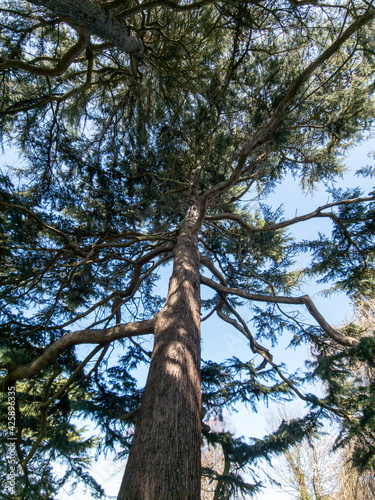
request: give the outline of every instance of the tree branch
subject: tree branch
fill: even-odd
[[[251,138],[249,142],[242,150],[242,154],[248,156],[257,147],[263,144],[270,142],[284,121],[285,119],[285,112],[290,105],[294,100],[299,90],[302,86],[314,72],[318,68],[335,54],[350,37],[356,32],[370,22],[375,19],[375,9],[369,9],[363,15],[359,17],[319,56],[306,67],[294,81],[285,95],[276,108],[273,114],[266,125],[262,128]]]
[[[243,319],[227,300],[224,293],[219,292],[220,298],[216,306],[210,314],[216,310],[219,317],[233,326],[246,336],[250,343],[250,347],[254,354],[260,354],[266,360],[260,365],[259,369],[263,368],[268,360],[272,360],[272,356],[267,349],[263,347],[256,341],[248,328],[246,323]],[[200,256],[200,262],[207,267],[215,277],[217,277],[222,285],[226,287],[226,282],[224,277],[215,267],[213,262],[207,256]],[[224,303],[231,313],[237,318],[238,322],[227,315],[221,310]]]
[[[326,218],[329,217],[336,223],[338,223],[338,219],[334,214],[326,213],[322,213],[323,211],[339,205],[345,205],[371,201],[375,201],[375,196],[370,196],[372,197],[357,198],[342,200],[319,207],[315,210],[313,212],[274,224],[267,225],[262,227],[256,227],[249,224],[238,215],[227,213],[211,215],[206,215],[204,219],[208,221],[221,220],[231,220],[236,222],[243,228],[252,234],[270,231],[273,231],[284,228],[309,219],[322,217]]]
[[[92,313],[97,308],[108,303],[117,297],[121,299],[121,305],[125,303],[126,299],[130,299],[138,289],[140,284],[145,279],[141,275],[142,266],[147,263],[155,257],[165,252],[166,253],[172,252],[174,246],[170,245],[162,245],[164,246],[157,247],[145,255],[141,256],[134,262],[130,261],[130,264],[133,265],[133,274],[126,289],[124,290],[117,290],[111,293],[109,296],[104,298],[92,305],[89,309],[84,312],[79,314],[70,320],[62,324],[46,328],[49,330],[53,330],[65,328],[70,325]],[[150,272],[155,269],[167,259],[163,258],[158,261],[151,269]],[[112,319],[115,314],[115,308],[109,317],[103,319],[99,323]],[[171,255],[166,258],[170,258],[172,255]],[[94,245],[94,251],[96,248]]]
[[[143,321],[117,325],[107,329],[88,329],[79,331],[71,332],[61,337],[48,347],[44,353],[31,363],[16,368],[0,381],[0,386],[3,391],[9,386],[17,380],[33,377],[46,367],[63,352],[71,347],[82,344],[99,344],[104,345],[119,339],[127,338],[140,335],[152,334],[154,329],[154,319],[150,319]]]
[[[22,69],[36,75],[54,76],[58,76],[65,72],[73,61],[84,51],[88,44],[89,40],[89,35],[81,30],[79,38],[76,44],[67,51],[62,57],[55,67],[50,68],[46,67],[39,67],[25,61],[5,59],[5,61],[0,64],[0,70],[15,68]]]
[[[204,6],[210,4],[215,3],[215,0],[200,0],[191,4],[182,5],[177,2],[169,0],[153,0],[149,1],[146,1],[136,5],[129,8],[125,8],[121,7],[115,12],[118,17],[128,17],[133,16],[137,13],[152,9],[156,7],[167,7],[173,11],[180,12],[190,11],[195,9],[199,9]],[[110,9],[116,6],[116,2],[107,2],[103,5],[108,9]]]
[[[274,138],[287,116],[285,112],[293,102],[299,90],[315,71],[334,55],[353,34],[370,22],[375,19],[375,9],[368,9],[364,14],[356,19],[335,41],[304,69],[291,85],[281,100],[266,124],[253,134],[250,138],[239,154],[238,160],[232,174],[227,180],[220,183],[206,191],[201,197],[202,200],[206,200],[215,196],[236,183],[240,177],[245,167],[247,159],[252,154],[260,147],[269,144]]]
[[[0,111],[0,115],[14,115],[20,112],[28,111],[34,109],[41,107],[53,102],[61,103],[69,99],[77,94],[82,93],[89,89],[91,85],[93,66],[93,58],[91,55],[88,60],[86,75],[86,81],[81,85],[69,91],[65,94],[52,94],[51,92],[47,95],[43,96],[39,99],[32,99],[24,100],[20,102],[16,103],[8,108]]]
[[[77,367],[69,377],[66,381],[63,386],[58,389],[51,397],[42,401],[39,406],[41,410],[48,407],[54,401],[58,398],[61,398],[62,395],[68,393],[68,391],[72,389],[70,387],[79,374],[83,371],[84,368],[91,359],[101,350],[103,350],[99,357],[99,361],[102,360],[108,348],[108,346],[99,345],[91,351],[88,355]],[[94,369],[90,370],[89,374],[85,375],[84,379],[88,379],[89,376],[98,364],[96,361]],[[81,380],[73,386],[74,387],[79,384]]]
[[[46,223],[32,210],[23,205],[5,202],[0,201],[0,205],[13,209],[23,211],[25,212],[39,224],[50,232],[54,233],[64,239],[67,243],[67,247],[72,249],[77,254],[84,257],[85,253],[81,250],[77,244],[70,240],[70,239],[64,232],[57,228]]]
[[[135,36],[131,35],[130,30],[126,23],[118,19],[110,12],[102,8],[99,3],[88,0],[81,0],[78,2],[75,0],[28,0],[33,4],[47,8],[54,13],[73,26],[84,29],[89,33],[97,36],[109,42],[126,53],[142,53],[144,49],[142,41]]]
[[[224,294],[220,294],[221,300],[217,307],[217,313],[220,318],[233,326],[245,336],[249,341],[251,350],[255,354],[261,355],[264,359],[260,366],[255,369],[259,370],[264,368],[268,362],[272,361],[273,357],[270,353],[269,350],[260,345],[254,338],[243,319],[233,307],[229,303],[225,297]],[[224,303],[230,311],[231,313],[235,315],[238,321],[234,319],[227,315],[222,311],[222,307]],[[241,324],[237,323],[240,322]]]
[[[329,324],[320,313],[309,296],[308,294],[300,297],[272,296],[257,294],[253,294],[237,288],[230,288],[217,283],[210,279],[203,276],[201,276],[201,283],[211,288],[220,293],[235,295],[249,300],[269,303],[297,305],[305,305],[310,313],[327,335],[341,345],[348,346],[355,346],[359,344],[359,340],[353,337],[342,335]]]

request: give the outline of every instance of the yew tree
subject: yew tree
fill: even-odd
[[[241,475],[244,470],[255,472],[256,461],[279,452],[314,429],[322,417],[333,414],[339,421],[363,431],[363,466],[369,465],[374,443],[374,416],[370,405],[360,404],[351,413],[342,397],[334,399],[334,388],[323,398],[305,391],[303,382],[322,375],[322,365],[309,367],[306,377],[295,376],[273,361],[272,348],[282,334],[295,345],[307,343],[332,367],[331,348],[373,366],[374,338],[336,329],[326,321],[309,296],[308,280],[319,280],[353,297],[374,295],[374,194],[349,187],[343,190],[333,188],[335,179],[345,176],[343,158],[351,146],[365,137],[374,122],[374,5],[368,0],[263,0],[245,1],[177,0],[0,0],[1,139],[5,154],[0,175],[1,348],[1,386],[5,395],[2,420],[3,471],[7,471],[5,452],[8,437],[6,425],[6,392],[15,387],[15,447],[20,469],[15,486],[17,499],[54,498],[67,482],[83,481],[99,498],[103,491],[86,470],[91,451],[113,450],[128,459],[117,500],[199,500],[201,437],[222,447],[226,464],[222,475],[203,469],[217,481],[216,498],[229,498],[235,492],[253,493],[260,484]],[[311,409],[305,419],[282,424],[277,432],[262,440],[245,441],[212,431],[201,421],[242,400],[254,408],[257,400],[295,395],[304,399]],[[223,362],[201,361],[201,323],[214,315],[247,339],[249,350]],[[324,184],[330,190],[328,202],[307,213],[301,206],[293,219],[284,218],[282,208],[267,204],[268,196],[291,175],[306,192]],[[328,219],[331,228],[311,241],[293,239],[291,228],[314,219]],[[93,421],[101,429],[99,438],[83,436],[74,417]],[[150,366],[144,390],[136,381],[136,366]],[[158,277],[170,278],[167,297],[159,296]],[[297,255],[305,251],[311,264],[300,270]],[[364,402],[371,380],[356,397]],[[56,463],[66,471],[63,477],[56,475]],[[361,169],[362,175],[372,176],[371,167]]]

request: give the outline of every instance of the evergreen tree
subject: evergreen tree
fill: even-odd
[[[306,418],[285,425],[263,440],[247,442],[203,428],[207,442],[219,443],[232,468],[221,477],[220,497],[227,498],[234,492],[254,492],[260,487],[256,479],[250,485],[240,473],[247,468],[254,473],[257,460],[282,451],[311,431],[331,412],[345,422],[345,397],[334,402],[304,393],[303,380],[274,363],[270,348],[281,334],[292,333],[294,345],[305,342],[320,350],[322,363],[332,361],[324,346],[333,344],[374,364],[373,336],[364,341],[351,331],[339,331],[327,323],[303,288],[304,275],[323,280],[351,295],[372,292],[374,267],[374,195],[353,190],[331,192],[332,202],[292,219],[285,219],[281,210],[267,205],[267,197],[290,174],[308,191],[320,181],[328,185],[343,174],[343,154],[370,129],[374,115],[374,8],[371,2],[268,0],[257,2],[200,0],[193,2],[102,0],[1,0],[0,71],[2,76],[0,126],[3,145],[19,149],[20,159],[15,167],[3,165],[0,181],[1,233],[1,387],[14,401],[16,455],[22,469],[15,486],[17,498],[54,498],[73,472],[99,496],[102,490],[85,471],[91,448],[130,451],[118,499],[198,499],[200,494],[200,453],[203,413],[220,415],[221,409],[244,400],[254,409],[256,400],[300,396],[312,406]],[[237,329],[249,342],[249,352],[221,363],[200,360],[200,323],[214,314]],[[329,218],[333,231],[316,241],[295,242],[287,230],[295,224],[317,218]],[[74,415],[94,421],[102,431],[101,444],[83,438],[72,419]],[[171,274],[167,297],[157,296],[156,283],[162,272]],[[133,370],[144,363],[150,367],[144,391],[137,383]],[[310,251],[311,265],[303,272],[295,267],[299,251]],[[51,464],[62,459],[68,470],[63,478],[56,478]],[[296,313],[305,306],[313,319],[309,325]],[[146,335],[153,335],[152,354],[141,342]],[[251,308],[251,326],[239,306],[245,304]],[[2,447],[9,444],[4,411]],[[374,422],[373,407],[366,406],[366,422]],[[200,300],[203,285],[212,291],[210,299]],[[361,456],[363,466],[374,465],[365,450]],[[296,312],[284,312],[282,305],[295,306]]]

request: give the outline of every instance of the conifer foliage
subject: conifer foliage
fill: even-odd
[[[374,194],[357,189],[331,190],[329,202],[306,214],[301,206],[293,219],[284,218],[282,209],[267,204],[268,197],[289,174],[307,191],[321,182],[328,186],[343,173],[343,154],[370,131],[373,121],[375,7],[371,1],[271,0],[252,1],[129,0],[0,0],[1,138],[4,150],[18,151],[19,159],[9,165],[3,160],[0,173],[1,355],[3,473],[7,474],[7,393],[15,387],[15,451],[19,469],[15,485],[17,499],[57,498],[60,487],[80,480],[100,499],[104,492],[87,471],[92,453],[111,450],[129,458],[118,500],[197,500],[200,496],[200,452],[203,415],[212,416],[242,400],[254,410],[257,401],[299,396],[310,406],[305,418],[286,423],[263,440],[241,440],[203,427],[204,439],[222,447],[226,463],[222,476],[207,468],[202,472],[218,481],[217,499],[256,492],[260,487],[255,468],[257,461],[280,452],[315,429],[324,416],[334,415],[343,425],[343,435],[366,435],[356,446],[356,461],[362,467],[374,467],[374,407],[366,402],[374,394],[372,376],[360,383],[347,377],[350,363],[364,362],[372,375],[375,349],[373,332],[338,330],[326,322],[309,296],[304,278],[319,280],[352,296],[374,297]],[[201,323],[214,315],[247,339],[250,349],[220,363],[200,360]],[[295,345],[307,343],[319,354],[319,362],[298,378],[273,361],[272,350],[280,335],[289,335]],[[332,228],[312,241],[294,241],[289,229],[313,219],[328,219]],[[327,398],[307,394],[302,382],[319,377],[326,381]],[[95,422],[101,438],[85,438],[75,417]],[[136,380],[136,367],[150,366],[145,389]],[[170,277],[167,297],[158,296],[158,277]],[[311,261],[304,271],[297,268],[296,257],[305,250]],[[373,170],[363,165],[359,174],[371,178]],[[353,390],[355,395],[355,412],[347,408]],[[202,289],[211,291],[210,298],[200,299]],[[66,472],[63,477],[56,475],[56,464]],[[338,373],[345,371],[345,387]]]

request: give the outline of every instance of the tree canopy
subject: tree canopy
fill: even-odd
[[[152,440],[145,432],[152,420],[157,430],[164,406],[189,405],[176,417],[176,444],[183,437],[182,412],[193,416],[186,425],[200,436],[200,420],[242,400],[254,408],[258,400],[300,396],[310,407],[306,418],[286,423],[262,441],[247,441],[203,427],[204,439],[221,445],[231,466],[220,479],[220,498],[229,498],[234,491],[251,494],[260,488],[255,475],[251,484],[242,473],[253,469],[258,460],[284,451],[289,444],[314,431],[322,418],[332,415],[342,423],[344,435],[362,435],[355,462],[362,467],[374,467],[374,384],[372,375],[361,382],[351,378],[350,363],[374,369],[375,349],[373,331],[340,330],[327,323],[308,295],[307,277],[354,297],[374,297],[374,191],[363,192],[355,186],[336,190],[334,180],[345,176],[344,155],[371,131],[374,117],[374,8],[372,1],[268,0],[243,1],[135,0],[0,0],[1,139],[3,147],[18,150],[19,160],[13,166],[3,163],[0,174],[1,354],[2,389],[5,393],[2,434],[4,472],[9,472],[5,452],[9,436],[6,392],[15,386],[15,451],[21,470],[14,488],[18,499],[53,498],[67,481],[84,481],[99,499],[103,489],[86,472],[91,450],[115,450],[126,457],[136,428],[134,456]],[[250,350],[221,363],[203,360],[199,376],[199,324],[214,314],[247,338]],[[266,199],[289,175],[298,181],[301,190],[312,191],[320,182],[327,187],[331,200],[312,211],[286,220],[281,207],[271,207]],[[301,377],[274,363],[271,350],[281,335],[290,335],[292,345],[308,344],[318,357]],[[316,239],[298,241],[289,233],[291,227],[313,219],[329,219],[332,229]],[[72,418],[76,416],[94,421],[100,428],[100,439],[85,438]],[[150,363],[149,389],[146,395],[135,379],[134,368]],[[303,383],[322,378],[327,390],[324,397],[306,393]],[[157,377],[169,370],[183,385],[162,394],[163,380]],[[171,276],[168,297],[158,296],[157,281],[163,273]],[[145,335],[155,335],[153,354],[141,342]],[[302,251],[310,257],[310,265],[301,270],[297,260]],[[52,466],[62,462],[67,474],[58,478]],[[363,165],[358,174],[371,178],[374,169]],[[121,490],[119,500],[142,497]],[[200,300],[200,288],[211,290],[210,298]],[[197,393],[201,378],[203,413]],[[136,467],[129,464],[127,483]]]

